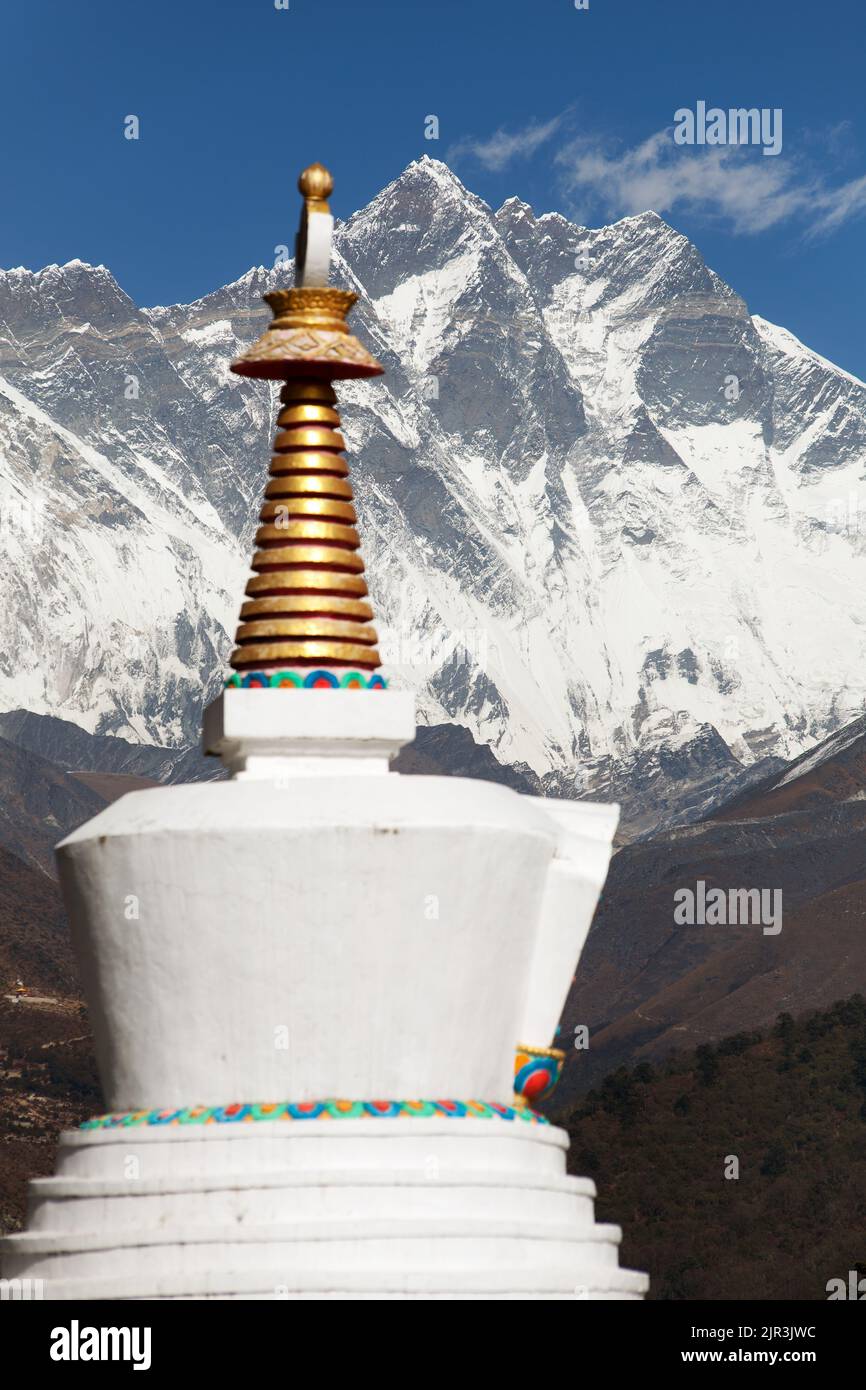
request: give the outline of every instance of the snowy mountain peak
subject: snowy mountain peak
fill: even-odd
[[[422,175],[435,181],[440,187],[456,190],[462,195],[471,196],[456,173],[445,162],[425,154],[410,163],[394,182],[398,183],[409,180],[418,175]]]
[[[0,278],[9,278],[21,280],[47,280],[62,277],[68,273],[70,277],[83,271],[87,275],[114,279],[109,270],[102,264],[96,265],[76,258],[63,264],[53,263],[46,265],[35,271],[29,268],[21,266],[7,269],[0,269]]]
[[[511,224],[525,221],[534,225],[537,220],[530,205],[516,197],[511,197],[504,201],[495,214],[497,221],[503,221]]]
[[[860,711],[866,629],[856,620],[866,579],[862,476],[866,459],[866,387],[762,320],[705,263],[696,247],[653,212],[590,230],[511,198],[495,213],[438,160],[423,156],[335,231],[335,277],[360,292],[355,326],[388,368],[384,382],[347,384],[341,392],[369,576],[386,658],[397,681],[415,686],[424,721],[461,723],[506,762],[523,763],[567,789],[589,793],[624,776],[700,767],[707,778],[770,756],[792,758]],[[230,376],[227,365],[267,324],[261,293],[290,280],[290,267],[258,268],[191,304],[138,310],[104,269],[77,264],[0,276],[0,493],[26,505],[5,541],[2,577],[5,664],[0,667],[0,705],[58,715],[89,728],[168,745],[195,741],[201,704],[219,688],[249,554],[273,428],[274,391]],[[38,599],[20,575],[39,576]]]

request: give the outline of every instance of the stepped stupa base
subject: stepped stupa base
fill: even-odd
[[[44,1280],[45,1299],[641,1299],[647,1287],[646,1276],[618,1267],[619,1228],[594,1221],[594,1183],[565,1173],[566,1133],[524,1118],[487,1118],[284,1119],[200,1125],[190,1124],[75,1131],[62,1135],[55,1177],[31,1182],[28,1230],[2,1241],[4,1276]]]

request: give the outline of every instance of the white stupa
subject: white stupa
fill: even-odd
[[[381,678],[332,380],[382,372],[345,324],[354,295],[328,287],[331,176],[315,165],[299,181],[305,200],[295,288],[267,296],[276,319],[234,370],[285,382],[269,481],[229,684],[204,717],[205,748],[227,763],[231,781],[131,792],[58,846],[61,879],[90,1010],[108,1113],[61,1137],[55,1177],[31,1182],[28,1230],[2,1241],[4,1277],[43,1280],[45,1297],[59,1299],[211,1298],[638,1299],[647,1277],[618,1267],[619,1228],[595,1223],[593,1182],[565,1175],[567,1137],[530,1108],[554,1083],[563,1055],[549,1046],[607,870],[617,807],[534,799],[482,780],[394,775],[388,762],[416,733],[412,695],[389,689]]]

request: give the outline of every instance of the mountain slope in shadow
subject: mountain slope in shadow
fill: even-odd
[[[658,1057],[675,1047],[692,1046],[747,1028],[766,1026],[780,1011],[796,1012],[829,1004],[850,991],[866,989],[866,719],[860,718],[749,790],[726,803],[701,824],[670,831],[620,850],[614,857],[605,890],[564,1012],[561,1033],[567,1045],[579,1023],[590,1026],[589,1050],[571,1051],[562,1087],[567,1098],[622,1062]],[[698,892],[697,883],[726,891],[758,888],[781,893],[782,925],[778,934],[766,933],[762,924],[677,925],[678,890]]]

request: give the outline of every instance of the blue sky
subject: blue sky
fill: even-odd
[[[572,0],[290,0],[282,11],[270,0],[157,0],[136,4],[91,0],[84,6],[43,0],[6,10],[0,106],[3,210],[0,219],[0,265],[38,267],[76,257],[109,266],[122,286],[142,305],[189,300],[241,275],[251,264],[273,263],[275,244],[291,241],[297,217],[296,173],[315,157],[331,166],[337,181],[334,210],[346,217],[423,152],[447,160],[470,188],[495,206],[513,193],[542,211],[557,209],[593,226],[651,206],[697,243],[706,260],[746,298],[751,310],[781,324],[838,364],[866,378],[866,81],[866,7],[861,0],[681,0],[595,0],[579,12]],[[756,148],[675,146],[674,113],[701,100],[711,107],[782,108],[783,147],[775,158]],[[124,116],[140,117],[140,140],[124,139]],[[425,116],[439,117],[439,140],[424,139]]]

